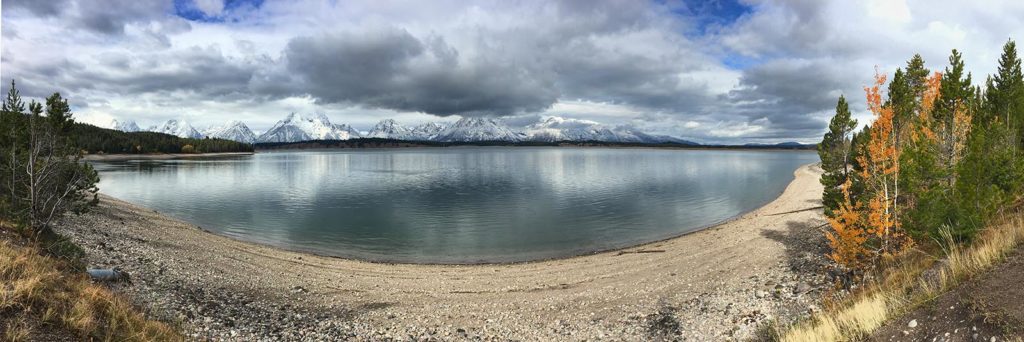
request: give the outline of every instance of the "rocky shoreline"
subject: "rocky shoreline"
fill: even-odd
[[[660,340],[734,340],[751,338],[769,322],[786,323],[816,309],[819,295],[828,282],[823,269],[824,240],[818,230],[825,222],[820,210],[820,171],[810,165],[797,169],[795,179],[778,199],[735,220],[693,234],[619,251],[564,259],[506,265],[407,265],[381,264],[316,256],[237,241],[202,231],[197,227],[113,198],[103,197],[97,210],[81,216],[69,216],[57,229],[84,248],[91,267],[117,267],[132,274],[132,282],[110,284],[153,316],[178,325],[192,338],[218,340]]]

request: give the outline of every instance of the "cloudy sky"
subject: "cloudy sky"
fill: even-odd
[[[950,49],[961,49],[976,81],[993,72],[1003,42],[1024,38],[1024,1],[923,1],[909,0],[830,1],[808,0],[782,1],[484,1],[124,0],[2,0],[2,38],[0,70],[5,93],[13,77],[25,96],[42,97],[57,90],[70,99],[79,120],[103,124],[113,118],[135,120],[143,127],[179,117],[201,127],[239,118],[256,130],[265,130],[291,112],[327,114],[333,122],[350,124],[365,130],[384,117],[411,124],[473,116],[505,117],[509,122],[525,122],[547,115],[589,119],[609,124],[630,124],[655,133],[670,134],[707,143],[817,141],[823,132],[839,95],[846,94],[862,122],[866,119],[862,87],[869,83],[876,67],[889,74],[918,52],[934,70],[944,68]]]

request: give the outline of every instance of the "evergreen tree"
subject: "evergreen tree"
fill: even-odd
[[[67,100],[61,97],[60,93],[56,92],[46,99],[46,113],[50,126],[61,132],[67,133],[72,127],[73,122],[71,110]]]
[[[918,101],[911,82],[901,69],[897,69],[892,79],[889,84],[888,95],[885,106],[889,107],[894,111],[893,124],[896,146],[902,147],[904,143],[905,139],[906,126],[912,122]]]
[[[968,239],[1008,202],[1019,200],[1024,186],[1024,160],[1019,153],[1023,109],[1020,103],[1024,101],[1024,77],[1021,72],[1021,63],[1012,40],[1004,45],[997,74],[987,79],[984,97],[979,94],[974,99],[974,107],[980,112],[974,118],[967,154],[957,169],[957,184],[956,188],[958,212],[956,230],[962,239]]]
[[[823,204],[827,215],[831,217],[843,199],[843,192],[841,188],[849,179],[851,159],[851,141],[850,136],[857,124],[856,120],[851,118],[848,104],[844,97],[840,96],[836,108],[836,112],[829,125],[829,130],[818,147],[818,151],[824,172],[820,181],[824,185]]]
[[[79,149],[73,145],[67,133],[73,123],[69,106],[57,93],[47,99],[47,117],[43,117],[43,105],[33,100],[28,105],[28,113],[23,113],[23,105],[12,81],[12,88],[4,102],[0,118],[3,128],[0,137],[0,191],[3,195],[0,205],[0,219],[24,225],[33,236],[49,233],[51,223],[68,211],[81,212],[96,203],[98,176],[89,164],[80,162],[81,154]]]
[[[930,73],[930,72],[924,65],[924,61],[920,54],[916,54],[907,62],[906,71],[906,80],[912,93],[913,93],[917,106],[921,106],[921,100],[927,87],[927,79]],[[915,108],[915,110],[920,110],[920,108]]]
[[[954,49],[949,58],[949,65],[941,75],[941,79],[934,79],[938,83],[937,96],[933,105],[923,103],[915,131],[918,136],[911,145],[907,146],[902,157],[906,162],[903,175],[907,188],[914,190],[905,197],[906,214],[902,219],[903,225],[912,236],[918,239],[928,236],[937,237],[941,229],[950,229],[958,238],[969,235],[960,230],[963,213],[957,202],[957,167],[969,152],[970,134],[975,124],[973,118],[977,101],[976,89],[971,83],[971,75],[965,72],[961,54]],[[931,94],[924,97],[937,95]]]
[[[996,75],[988,79],[986,83],[985,102],[985,108],[986,116],[994,116],[998,117],[1012,128],[1018,147],[1024,146],[1024,132],[1020,131],[1024,128],[1024,75],[1022,75],[1021,60],[1017,54],[1015,42],[1011,40],[1004,45]]]
[[[964,127],[963,123],[958,121],[958,116],[969,112],[971,102],[975,97],[970,73],[964,74],[964,65],[961,54],[954,48],[949,59],[950,64],[942,75],[941,86],[933,115],[933,130],[938,134],[940,153],[939,161],[944,170],[952,170],[956,163],[960,147],[958,144],[958,140]],[[952,186],[955,181],[951,175],[947,175],[946,184]]]
[[[2,111],[7,112],[19,113],[23,113],[25,110],[24,104],[21,99],[20,92],[16,88],[14,79],[11,82],[11,87],[8,92],[7,96],[2,105]]]

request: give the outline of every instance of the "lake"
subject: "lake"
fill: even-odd
[[[101,175],[100,191],[233,238],[318,254],[383,262],[442,263],[514,262],[562,257],[630,246],[672,237],[713,225],[757,208],[773,200],[786,188],[798,166],[819,161],[813,151],[764,151],[527,147],[455,147],[433,148],[272,152],[213,159],[155,160],[92,162]]]

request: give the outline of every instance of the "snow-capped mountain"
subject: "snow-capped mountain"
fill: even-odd
[[[206,137],[230,140],[251,144],[256,141],[256,135],[250,130],[248,126],[241,122],[236,120],[231,120],[223,125],[210,127],[203,132]]]
[[[446,126],[442,124],[440,124],[433,122],[429,122],[412,128],[411,133],[411,137],[415,140],[434,140],[441,132],[445,130]]]
[[[483,118],[467,117],[459,120],[439,133],[433,140],[449,142],[497,141],[517,142],[525,140],[525,135],[519,132],[513,130],[504,124],[492,118]]]
[[[392,119],[385,119],[376,124],[364,137],[369,138],[380,138],[406,140],[416,140],[412,134],[412,130],[401,125]]]
[[[675,143],[693,145],[698,145],[693,142],[669,136],[658,136],[645,133],[631,126],[619,126],[612,128],[591,120],[568,119],[555,116],[550,116],[524,128],[524,133],[530,141],[554,142],[559,141],[590,141],[632,143]]]
[[[257,142],[293,142],[311,140],[346,140],[361,137],[360,133],[348,125],[340,124],[332,124],[326,116],[322,114],[317,114],[309,117],[294,113],[290,113],[284,120],[279,121],[271,128],[262,134],[257,138]]]
[[[172,119],[165,122],[164,125],[151,127],[147,130],[150,131],[168,134],[184,138],[202,139],[204,136],[186,121]]]
[[[700,144],[670,136],[649,134],[629,125],[611,127],[594,121],[548,116],[526,126],[511,127],[501,119],[471,117],[463,118],[452,124],[430,122],[413,127],[404,126],[391,119],[382,120],[364,135],[350,126],[343,124],[334,124],[323,114],[307,115],[292,113],[262,134],[256,134],[244,123],[234,120],[220,126],[213,126],[200,132],[184,120],[169,120],[162,125],[150,127],[148,131],[164,133],[186,138],[200,139],[205,137],[225,139],[246,143],[273,142],[294,142],[314,140],[345,140],[362,137],[420,141],[465,142],[497,141],[512,142],[532,141],[543,142],[572,141],[590,141],[626,143],[674,143],[688,145]],[[109,127],[127,132],[138,131],[138,126],[131,120],[124,121],[112,120]]]
[[[125,132],[134,132],[141,131],[141,128],[137,125],[135,121],[131,120],[120,121],[116,119],[112,119],[110,123],[108,124],[108,128]]]
[[[619,141],[620,139],[611,129],[594,121],[573,119],[568,119],[552,116],[525,127],[524,132],[530,141],[544,141],[548,142],[561,141]]]

